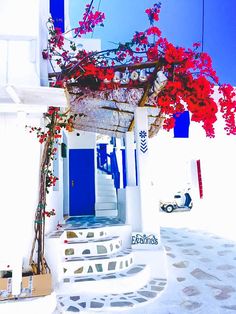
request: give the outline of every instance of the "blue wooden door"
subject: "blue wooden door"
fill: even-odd
[[[69,152],[69,199],[70,211],[69,209],[70,216],[89,215],[95,215],[95,176],[94,169],[95,171],[94,160],[94,149],[70,149]]]

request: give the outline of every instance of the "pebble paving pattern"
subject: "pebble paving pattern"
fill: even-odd
[[[153,299],[157,298],[160,293],[164,290],[167,282],[166,279],[153,278],[147,285],[137,291],[118,294],[105,295],[91,298],[87,296],[58,296],[58,309],[59,313],[74,312],[82,312],[86,309],[100,309],[110,311],[117,309],[119,311],[123,308],[127,308],[137,307]]]
[[[106,310],[107,305],[115,307],[123,303],[123,308],[120,312],[127,314],[223,314],[236,314],[236,242],[228,240],[207,232],[196,230],[190,230],[186,228],[161,228],[161,239],[167,254],[168,279],[167,284],[162,294],[151,304],[136,308],[136,303],[140,304],[152,296],[148,292],[156,293],[150,289],[151,285],[142,293],[126,295],[104,296],[103,299],[94,299],[90,306],[97,310],[87,312],[89,313],[97,313],[99,305],[103,304],[98,313],[111,314],[118,311],[111,308]],[[80,309],[84,309],[89,305],[83,300],[77,300],[77,305],[80,303]],[[72,312],[79,308],[74,303],[69,305]],[[155,281],[156,290],[161,286],[159,282]],[[62,299],[58,301],[64,304],[65,300]],[[132,301],[128,300],[128,296]]]
[[[161,238],[167,254],[168,276],[168,284],[163,294],[159,297],[157,301],[143,310],[145,314],[231,314],[236,314],[236,242],[224,239],[213,234],[202,231],[192,230],[185,228],[178,229],[174,228],[161,228]],[[142,312],[138,310],[129,313],[141,314]]]

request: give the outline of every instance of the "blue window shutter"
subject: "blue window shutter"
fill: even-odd
[[[64,22],[65,18],[64,11],[64,0],[50,0],[50,11],[52,18],[54,21],[54,26],[60,28],[63,33],[65,31]]]
[[[174,134],[174,138],[188,138],[189,136],[189,132],[190,118],[189,111],[184,111],[184,112],[174,116],[175,120]]]

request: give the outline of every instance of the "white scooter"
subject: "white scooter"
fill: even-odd
[[[182,209],[187,210],[192,209],[193,205],[192,199],[189,192],[190,189],[186,190],[188,191],[184,191],[178,192],[175,196],[174,194],[174,199],[173,201],[165,202],[161,202],[160,205],[161,209],[166,212],[169,213],[170,213],[177,209]]]

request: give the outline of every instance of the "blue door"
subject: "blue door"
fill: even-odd
[[[89,215],[95,215],[95,176],[94,169],[95,171],[94,160],[94,149],[70,149],[69,152],[69,199],[70,211],[69,209],[70,216]]]

